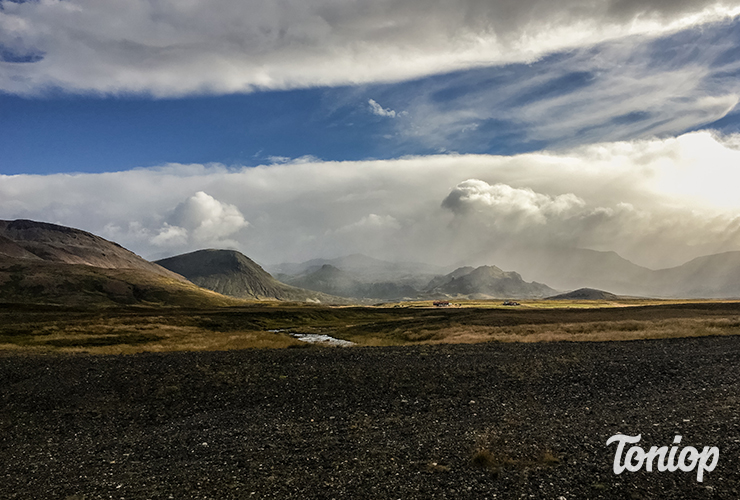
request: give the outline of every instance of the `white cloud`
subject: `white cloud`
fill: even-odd
[[[188,239],[197,244],[210,246],[222,244],[225,239],[248,225],[240,211],[233,205],[222,203],[202,190],[176,206],[170,217],[156,236],[152,239],[152,243],[159,246],[184,246]]]
[[[158,247],[181,247],[186,245],[188,241],[188,233],[187,229],[177,226],[172,226],[167,223],[165,223],[158,233],[150,239],[151,243]]]
[[[619,202],[610,207],[600,206],[596,202],[589,203],[572,193],[550,195],[536,192],[529,188],[515,188],[503,183],[492,184],[478,179],[468,179],[454,187],[440,205],[455,214],[453,225],[456,235],[466,241],[466,235],[474,235],[478,247],[485,247],[492,253],[500,254],[502,248],[513,251],[518,248],[567,247],[598,247],[606,242],[613,246],[616,240],[626,236],[626,228],[639,238],[649,238],[654,228],[653,220],[639,230],[635,225],[641,218],[666,217],[663,207],[655,206],[645,213],[635,209],[631,203]],[[612,246],[607,246],[604,250],[612,250]]]
[[[375,115],[394,118],[396,117],[396,112],[389,108],[385,109],[373,99],[370,99],[368,102],[370,106],[370,111]]]
[[[198,93],[221,93],[400,80],[479,66],[536,60],[544,54],[631,35],[663,33],[736,15],[740,5],[737,0],[695,0],[691,2],[602,0],[527,0],[507,3],[463,0],[437,2],[433,8],[421,0],[360,0],[348,3],[331,0],[249,0],[191,1],[169,0],[46,0],[38,2],[4,2],[0,15],[0,45],[17,57],[44,57],[35,63],[0,62],[0,90],[27,95],[56,87],[71,91],[115,94],[137,92],[168,96]]]
[[[324,251],[328,255],[334,256],[338,248],[361,248],[362,253],[375,255],[381,253],[388,254],[388,250],[394,247],[394,235],[402,228],[402,224],[394,217],[390,215],[381,215],[370,213],[351,223],[342,226],[336,229],[330,228],[322,237],[330,246],[325,246]]]
[[[261,262],[272,263],[363,252],[380,258],[429,261],[448,265],[509,243],[576,246],[616,251],[640,264],[656,267],[679,264],[698,255],[740,249],[740,200],[735,193],[740,181],[739,136],[719,137],[703,131],[672,138],[595,144],[559,153],[542,153],[511,156],[469,155],[440,155],[377,161],[347,162],[310,161],[231,169],[217,165],[174,165],[112,173],[0,176],[0,219],[29,218],[78,227],[112,239],[146,257],[156,258],[205,247],[226,246],[236,248]]]
[[[383,216],[375,214],[370,214],[357,221],[348,225],[342,227],[337,231],[342,232],[361,232],[384,229],[389,229],[393,230],[402,228],[401,227],[400,223],[393,217],[389,215]]]
[[[583,207],[586,203],[572,193],[559,195],[555,197],[535,192],[529,188],[519,189],[500,183],[492,185],[477,179],[469,179],[457,185],[443,201],[441,205],[457,214],[463,214],[473,211],[480,212],[484,210],[494,215],[498,223],[501,219],[518,220],[517,224],[538,225],[547,223],[550,218],[568,216],[574,211]]]

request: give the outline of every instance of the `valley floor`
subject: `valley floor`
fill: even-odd
[[[379,347],[232,350],[227,352],[179,352],[108,356],[77,354],[38,355],[0,352],[0,498],[121,499],[189,498],[194,499],[288,498],[305,499],[478,499],[535,498],[542,499],[733,498],[740,497],[740,336],[612,342],[505,343]],[[719,446],[721,459],[699,484],[695,472],[612,472],[615,445],[606,446],[607,438],[618,433],[642,436],[642,446],[670,446],[675,435],[683,436],[682,446]]]
[[[503,306],[501,301],[458,302],[443,308],[433,307],[431,301],[374,306],[339,307],[271,302],[258,302],[241,306],[200,309],[154,307],[80,308],[53,306],[0,304],[0,349],[18,353],[61,353],[128,354],[143,352],[222,350],[259,348],[306,347],[295,335],[326,335],[362,346],[383,346],[458,343],[628,340],[740,335],[740,301],[672,301],[623,300],[619,301],[524,301],[518,306]]]

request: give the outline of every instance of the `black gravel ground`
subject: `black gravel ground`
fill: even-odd
[[[193,499],[270,498],[322,499],[543,498],[549,499],[648,498],[740,498],[740,337],[599,343],[491,344],[386,348],[317,348],[107,356],[20,356],[0,353],[0,499]],[[719,464],[699,483],[694,472],[612,472],[615,446],[606,446],[607,439],[618,432],[642,436],[642,447],[671,446],[675,434],[684,437],[681,446],[719,446]]]

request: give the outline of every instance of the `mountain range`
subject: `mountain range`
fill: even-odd
[[[67,305],[92,305],[105,306],[127,304],[199,307],[242,304],[238,299],[343,303],[347,300],[313,291],[299,289],[279,282],[241,253],[230,250],[204,250],[162,260],[162,265],[148,261],[115,243],[81,230],[48,223],[26,220],[0,221],[0,303],[37,303]]]
[[[272,268],[282,272],[276,276],[282,281],[305,288],[319,290],[347,297],[367,296],[367,290],[380,291],[372,297],[390,299],[415,297],[452,296],[487,296],[499,298],[528,298],[583,288],[606,290],[617,295],[669,298],[740,298],[740,251],[728,252],[696,258],[680,266],[656,270],[637,265],[614,252],[575,248],[523,249],[497,256],[497,265],[461,266],[451,272],[442,268],[421,264],[412,265],[387,262],[359,255],[329,260],[313,260],[298,264],[281,264]],[[516,287],[504,286],[503,282],[493,285],[493,281],[504,278],[501,269],[516,269],[516,274],[522,281]],[[493,261],[493,257],[479,256],[470,260],[481,263]],[[471,274],[465,281],[453,280]],[[539,291],[532,287],[523,283],[540,286]],[[400,270],[398,278],[393,280],[394,273]],[[486,280],[477,279],[488,273]],[[493,271],[487,267],[495,267],[499,271]],[[383,290],[390,290],[385,296]]]
[[[229,296],[246,299],[321,302],[337,303],[347,301],[320,292],[303,289],[287,285],[276,280],[260,266],[238,251],[206,249],[159,260],[154,263],[183,276],[198,286]]]
[[[701,257],[676,267],[654,270],[636,265],[615,253],[581,249],[526,249],[502,259],[505,263],[520,262],[517,271],[506,271],[503,265],[460,266],[455,270],[414,262],[388,262],[358,254],[334,259],[315,259],[311,261],[273,266],[277,279],[246,256],[234,250],[201,250],[165,259],[152,263],[115,243],[81,230],[42,222],[18,220],[0,222],[0,303],[43,303],[73,305],[94,304],[103,305],[130,304],[195,306],[232,304],[235,299],[301,301],[329,303],[364,302],[368,300],[526,298],[554,297],[561,291],[580,288],[608,290],[614,294],[672,298],[740,298],[740,252],[729,252]],[[573,296],[610,298],[614,296],[607,292],[577,290]]]
[[[497,298],[539,298],[557,294],[556,290],[539,283],[526,283],[517,272],[505,272],[496,266],[462,267],[450,272],[443,268],[426,264],[404,262],[400,263],[388,262],[358,254],[330,260],[316,259],[302,263],[281,264],[273,267],[277,272],[276,277],[286,283],[307,289],[315,290],[344,297],[390,300],[445,298],[467,298],[474,299]]]

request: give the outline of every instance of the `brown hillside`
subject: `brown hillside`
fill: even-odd
[[[229,296],[246,299],[323,302],[346,302],[345,300],[318,292],[301,289],[279,282],[252,260],[238,251],[207,249],[176,256],[160,260],[156,263],[187,278],[198,286]]]
[[[117,244],[81,230],[47,223],[24,220],[0,221],[0,304],[51,304],[74,306],[158,305],[192,307],[230,305],[242,302],[198,287],[179,275],[147,261]]]
[[[110,269],[137,269],[150,272],[184,282],[184,278],[144,259],[130,251],[115,243],[81,230],[49,223],[26,220],[16,220],[14,221],[0,221],[0,256],[69,264],[79,264]]]

